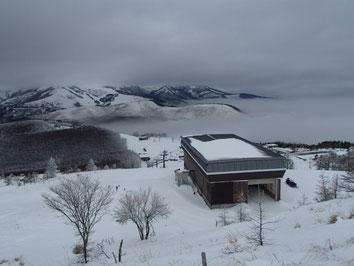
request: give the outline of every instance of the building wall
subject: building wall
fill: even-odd
[[[209,206],[218,205],[233,204],[239,202],[241,193],[243,194],[244,200],[248,203],[248,180],[265,179],[269,178],[274,179],[275,184],[264,186],[270,192],[269,194],[276,200],[280,200],[280,179],[284,174],[284,170],[278,171],[241,173],[213,175],[206,175],[204,171],[198,166],[188,153],[185,152],[184,159],[184,164],[186,169],[190,170],[190,175],[193,182],[196,186],[206,202]]]
[[[207,177],[205,174],[189,155],[188,153],[185,153],[184,158],[184,164],[186,169],[190,170],[190,175],[193,182],[195,184],[199,191],[208,203],[210,206],[212,189]]]

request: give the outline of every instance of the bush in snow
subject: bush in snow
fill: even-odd
[[[102,187],[99,181],[83,175],[77,175],[77,177],[64,179],[57,185],[50,188],[51,194],[43,194],[42,196],[46,205],[50,208],[62,214],[69,222],[73,224],[76,229],[78,234],[81,238],[83,250],[83,262],[88,263],[88,251],[89,237],[93,232],[93,228],[101,219],[104,214],[108,211],[108,207],[113,199],[112,197],[113,193],[111,187]]]
[[[125,168],[139,168],[141,165],[141,160],[139,155],[134,152],[130,150],[127,150],[124,155],[121,159],[122,167]]]
[[[286,155],[285,156],[285,164],[287,169],[294,169],[294,162],[290,157],[288,154]]]
[[[322,174],[321,173],[319,182],[318,183],[316,192],[315,192],[318,196],[314,199],[319,202],[326,201],[337,198],[340,190],[339,177],[338,175],[334,176],[334,178],[330,182],[328,177]]]
[[[46,170],[44,176],[45,179],[55,178],[57,173],[58,173],[58,169],[54,159],[53,157],[49,157],[51,158],[47,161]]]
[[[237,222],[241,222],[248,221],[249,219],[249,212],[247,204],[245,202],[246,200],[242,191],[238,197],[238,202],[239,202],[236,207],[235,212],[235,218]]]
[[[232,224],[233,222],[229,215],[228,210],[227,212],[226,208],[223,208],[221,212],[220,212],[218,216],[218,220],[216,222],[216,226],[220,225],[222,226],[226,226]]]
[[[302,195],[299,201],[298,202],[299,207],[304,205],[308,204],[308,196],[307,198],[306,194],[302,194]]]
[[[38,178],[38,174],[36,173],[28,173],[23,179],[24,184],[30,183],[34,183],[36,182]]]
[[[233,233],[231,233],[227,235],[228,245],[221,251],[225,254],[229,255],[235,253],[239,253],[243,251],[244,250],[241,245],[240,245],[238,241],[238,237]]]
[[[114,216],[120,224],[125,224],[129,221],[133,222],[137,227],[140,239],[143,240],[148,238],[150,234],[153,229],[152,223],[159,219],[164,219],[168,217],[171,213],[169,206],[161,196],[155,192],[152,192],[150,187],[146,189],[141,188],[137,191],[129,191],[120,198],[118,206],[114,209]]]
[[[12,185],[13,180],[14,176],[15,175],[11,174],[10,175],[6,177],[4,181],[5,181],[5,183],[7,186]]]
[[[354,172],[350,172],[343,176],[342,175],[340,186],[342,188],[346,191],[349,192],[354,192]]]
[[[87,165],[86,170],[89,171],[96,171],[97,169],[97,167],[94,162],[92,158],[91,157]]]

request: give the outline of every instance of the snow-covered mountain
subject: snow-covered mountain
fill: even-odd
[[[101,114],[115,117],[120,116],[128,117],[130,113],[134,117],[157,117],[162,115],[163,118],[185,118],[185,116],[198,116],[209,115],[214,112],[222,112],[225,110],[239,111],[236,107],[210,104],[206,105],[193,105],[186,103],[190,100],[199,100],[215,98],[226,98],[231,96],[241,98],[253,98],[261,96],[247,94],[232,94],[206,86],[166,86],[156,89],[152,89],[142,88],[138,86],[122,87],[115,87],[111,86],[97,87],[59,86],[55,86],[21,90],[10,93],[4,93],[0,95],[0,123],[7,122],[30,119],[36,117],[65,117],[70,116],[74,120],[76,112],[86,113],[92,115]],[[188,114],[191,110],[192,114]]]
[[[128,103],[122,103],[114,105],[102,107],[103,106],[96,106],[75,108],[71,108],[41,115],[39,118],[59,120],[77,120],[81,121],[90,120],[96,120],[100,122],[123,119],[153,119],[168,120],[191,119],[218,116],[228,117],[240,115],[240,112],[235,108],[231,106],[222,104],[202,104],[177,107],[166,107],[158,105],[152,101],[144,100],[136,101]]]

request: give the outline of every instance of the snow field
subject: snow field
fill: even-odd
[[[167,168],[148,168],[103,170],[83,173],[99,179],[104,185],[119,186],[112,208],[124,191],[149,186],[164,197],[173,211],[168,219],[154,223],[155,235],[144,241],[139,240],[138,233],[135,226],[131,222],[123,226],[117,223],[111,215],[106,215],[96,227],[91,240],[98,243],[104,239],[113,237],[116,242],[107,248],[117,252],[120,240],[124,239],[123,250],[124,254],[123,259],[124,265],[201,265],[200,252],[205,251],[209,265],[353,265],[354,261],[354,219],[348,219],[350,213],[354,212],[354,200],[343,193],[341,199],[318,203],[314,200],[317,181],[321,173],[331,177],[340,172],[308,170],[288,170],[282,181],[281,201],[277,202],[265,195],[263,205],[268,220],[279,219],[279,223],[274,225],[274,231],[266,233],[269,244],[262,247],[251,247],[242,236],[250,233],[250,222],[236,223],[222,227],[215,227],[220,210],[210,210],[198,194],[193,194],[193,188],[189,186],[176,187],[173,170],[184,167],[181,161],[167,162]],[[0,185],[0,260],[5,259],[15,265],[13,259],[21,257],[26,265],[72,265],[75,259],[72,249],[79,241],[72,226],[66,223],[65,219],[45,206],[40,194],[48,192],[49,187],[58,183],[61,179],[75,174],[69,174],[42,183],[30,184],[22,187]],[[129,147],[137,152],[145,148],[150,157],[156,156],[163,150],[178,152],[179,140],[166,138],[151,138],[147,141],[139,141],[134,137],[122,135],[127,141]],[[224,254],[223,250],[229,243],[227,238],[228,234],[235,234],[244,251],[229,255]],[[252,217],[256,212],[256,192],[252,190],[248,207]],[[88,265],[113,265],[113,259],[107,259],[102,256],[92,261]],[[287,176],[297,182],[299,188],[291,188],[284,183]],[[338,221],[333,224],[328,224],[332,215],[338,215]],[[304,205],[299,204],[304,194],[308,198]],[[227,210],[231,217],[237,206]]]

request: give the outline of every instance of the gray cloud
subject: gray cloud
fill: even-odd
[[[354,34],[352,28],[354,24],[354,1],[335,1],[277,1],[222,1],[118,1],[114,0],[98,1],[50,1],[46,0],[22,1],[3,0],[0,4],[0,88],[6,89],[11,88],[65,84],[94,84],[155,86],[167,84],[203,84],[233,91],[239,90],[269,95],[334,94],[354,95]]]

